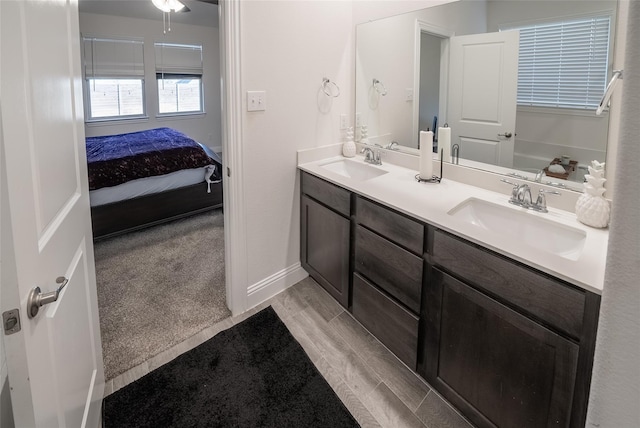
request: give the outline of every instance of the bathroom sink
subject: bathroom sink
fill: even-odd
[[[474,198],[469,198],[450,210],[448,214],[474,226],[512,239],[525,245],[541,251],[545,251],[570,260],[577,260],[581,254],[586,238],[586,232],[580,229],[565,225],[529,212],[524,211]]]
[[[361,181],[368,180],[385,174],[388,172],[379,168],[367,164],[350,160],[340,160],[321,165],[321,167],[328,170],[346,177]]]

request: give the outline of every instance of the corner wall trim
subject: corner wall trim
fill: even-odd
[[[280,292],[295,284],[308,276],[308,274],[301,266],[300,262],[298,262],[248,287],[247,292],[247,309],[251,308],[261,303],[274,296]]]
[[[227,305],[234,316],[247,310],[246,293],[248,283],[246,214],[244,196],[242,119],[242,97],[241,78],[240,1],[236,0],[220,2],[219,14],[220,18],[221,83],[222,107],[222,137],[223,167],[230,169],[233,174],[223,179],[223,186],[226,294]]]

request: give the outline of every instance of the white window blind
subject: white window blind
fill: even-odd
[[[155,43],[155,61],[157,74],[162,74],[203,75],[202,49],[202,45],[196,45],[172,44],[162,43]]]
[[[84,62],[85,78],[144,78],[144,58],[143,54],[144,46],[143,41],[139,40],[126,40],[91,37],[83,37]]]
[[[532,25],[512,28],[520,30],[520,39],[518,77],[518,92],[517,99],[518,105],[596,110],[606,86],[609,55],[610,16],[602,16],[567,20],[568,21]]]

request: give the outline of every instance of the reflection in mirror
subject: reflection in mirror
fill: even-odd
[[[460,164],[505,173],[510,172],[533,178],[536,172],[546,169],[543,179],[580,190],[587,164],[593,160],[605,162],[608,131],[608,113],[596,117],[595,110],[610,76],[615,28],[616,1],[557,1],[463,0],[357,25],[356,80],[356,123],[367,128],[367,142],[386,146],[396,141],[402,151],[417,154],[419,130],[432,129],[438,137],[438,128],[448,123],[451,128],[451,143],[460,146]],[[561,51],[558,41],[564,29],[568,36],[578,38],[588,32],[591,56],[579,47],[573,52]],[[546,85],[549,74],[536,81],[540,73],[565,74],[569,81]],[[386,95],[382,96],[373,83],[374,78],[383,83]],[[546,44],[552,48],[540,62],[540,46]],[[597,64],[583,61],[590,56],[602,60]],[[533,43],[538,43],[533,60],[529,54]],[[559,30],[551,24],[563,22]],[[588,74],[580,68],[591,67]],[[545,32],[552,35],[545,41]]]

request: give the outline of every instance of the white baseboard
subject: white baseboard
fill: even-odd
[[[308,273],[302,268],[300,262],[296,263],[248,287],[247,294],[247,309],[250,309],[265,301],[307,277]]]

